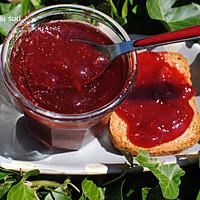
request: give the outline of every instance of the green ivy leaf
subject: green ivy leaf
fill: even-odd
[[[151,18],[161,20],[165,19],[165,16],[168,11],[173,5],[176,1],[177,0],[170,0],[166,1],[162,0],[147,0],[146,2],[146,6],[149,14]]]
[[[27,185],[22,181],[19,182],[19,183],[12,187],[9,191],[7,196],[7,200],[34,200],[34,191]]]
[[[35,196],[34,192],[31,187],[26,184],[25,182],[27,178],[31,176],[35,176],[39,175],[39,170],[35,169],[37,170],[33,170],[26,172],[20,182],[15,185],[10,189],[8,193],[7,200],[33,200]]]
[[[185,173],[179,166],[177,163],[169,164],[158,163],[157,159],[153,158],[150,158],[147,152],[143,151],[137,151],[138,155],[137,155],[136,159],[139,163],[141,166],[149,168],[150,171],[155,175],[159,182],[164,198],[171,199],[175,199],[178,197],[179,193],[179,187],[181,183],[181,179],[180,179]]]
[[[123,18],[127,17],[128,13],[128,0],[125,0],[123,5],[122,8],[122,18]]]
[[[96,185],[93,181],[85,179],[82,182],[82,186],[83,194],[90,200],[103,200],[105,197],[105,188],[101,188],[96,186]]]
[[[133,7],[132,12],[135,14],[137,14],[138,8],[138,4],[137,4]]]
[[[181,177],[186,173],[176,164],[162,164],[156,168],[150,169],[152,173],[156,176],[159,181],[159,184],[160,186],[164,197],[168,199],[175,199],[178,197],[179,193],[179,187],[181,183],[180,177]]]
[[[0,199],[6,194],[11,187],[13,182],[14,181],[8,181],[4,183],[3,183],[0,188]]]
[[[109,0],[109,1],[111,8],[111,14],[112,18],[114,15],[119,18],[118,11],[115,5],[112,0]]]
[[[56,188],[54,193],[54,191],[53,191],[46,196],[45,199],[46,200],[73,200],[65,194],[62,188]]]
[[[176,0],[147,0],[146,3],[147,10],[149,15],[152,19],[154,19],[162,21],[168,30],[174,31],[180,29],[191,26],[198,25],[200,24],[200,5],[199,5],[195,3],[191,3],[186,5],[178,6],[174,6],[174,4],[178,1]]]
[[[142,167],[145,167],[151,169],[149,168],[154,168],[158,166],[159,164],[157,161],[157,159],[149,157],[149,156],[148,152],[139,150],[137,151],[137,155],[136,159]]]

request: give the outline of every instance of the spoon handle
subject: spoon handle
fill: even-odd
[[[132,44],[136,47],[142,46],[153,45],[155,46],[156,44],[161,45],[163,42],[163,44],[170,43],[178,42],[183,40],[183,39],[187,40],[188,39],[192,40],[190,39],[200,38],[200,25],[196,25],[198,26],[195,26],[187,28],[172,32],[169,32],[161,34],[146,38],[137,40]]]

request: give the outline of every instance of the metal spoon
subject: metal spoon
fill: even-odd
[[[108,62],[102,66],[101,70],[96,71],[96,72],[91,74],[95,74],[95,76],[89,77],[88,80],[92,81],[102,74],[106,69],[108,66],[109,68],[109,63],[115,59],[117,57],[126,53],[143,49],[151,49],[157,46],[180,42],[188,40],[200,39],[200,25],[196,26],[195,26],[179,30],[173,32],[169,32],[149,37],[141,39],[124,42],[120,43],[116,43],[111,45],[100,45],[96,43],[90,41],[80,40],[76,40],[78,41],[89,45],[94,48],[98,51],[108,59]]]

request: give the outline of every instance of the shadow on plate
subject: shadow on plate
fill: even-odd
[[[122,155],[120,151],[115,148],[112,143],[111,139],[109,135],[110,135],[109,133],[109,129],[107,126],[104,130],[103,134],[99,137],[98,136],[98,140],[100,144],[102,147],[103,148],[108,152],[113,153],[118,155]]]
[[[65,151],[61,150],[51,150],[49,149],[43,144],[29,134],[27,129],[26,126],[26,122],[24,117],[23,116],[19,118],[18,117],[17,122],[13,124],[13,128],[12,128],[7,131],[3,131],[10,133],[6,135],[6,138],[4,135],[4,140],[0,142],[0,154],[5,157],[17,160],[31,161],[44,159],[53,154],[66,152],[66,149]]]
[[[26,127],[26,120],[24,116],[21,116],[15,120],[12,121],[12,123],[6,123],[0,120],[1,139],[0,142],[0,154],[4,157],[9,158],[14,160],[27,161],[35,161],[44,159],[52,155],[60,153],[73,152],[69,150],[51,150],[47,148],[44,144],[32,136],[28,133],[28,129]],[[102,147],[107,151],[112,153],[121,155],[121,154],[118,150],[114,148],[110,139],[109,138],[108,134],[108,130],[106,127],[103,133],[98,139],[99,142]],[[3,127],[5,127],[4,129],[3,131]]]

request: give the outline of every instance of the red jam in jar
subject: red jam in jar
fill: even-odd
[[[138,77],[135,88],[127,100],[123,102],[117,110],[117,115],[122,119],[123,119],[128,126],[127,134],[130,141],[134,144],[141,147],[148,148],[156,146],[173,140],[180,136],[188,127],[193,117],[193,110],[189,104],[188,100],[195,94],[195,92],[191,85],[189,85],[184,75],[175,67],[169,65],[164,58],[164,53],[161,55],[157,53],[149,52],[145,52],[138,55]]]
[[[107,64],[106,58],[88,45],[78,42],[71,41],[75,39],[89,40],[101,44],[112,44],[113,42],[104,33],[92,26],[84,23],[73,21],[62,21],[47,22],[30,31],[25,32],[17,41],[12,51],[10,66],[11,74],[14,82],[19,91],[30,101],[35,105],[50,111],[65,114],[79,114],[95,110],[105,105],[115,98],[122,89],[126,79],[128,69],[123,58],[119,58],[112,62],[105,72],[96,79],[91,81],[84,74],[97,73],[100,69],[101,65]],[[82,80],[85,84],[80,84]]]

